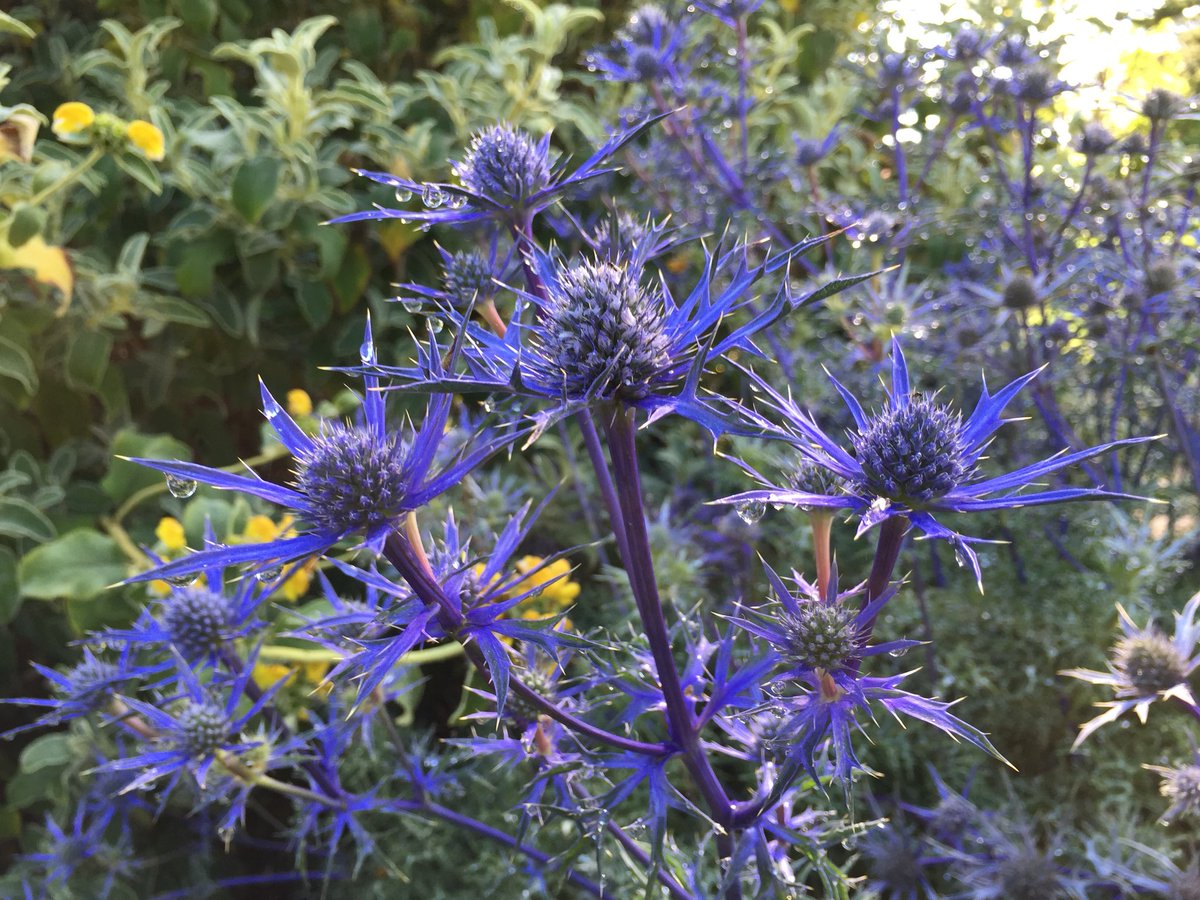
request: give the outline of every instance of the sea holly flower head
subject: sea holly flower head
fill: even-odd
[[[1160,793],[1170,801],[1170,806],[1160,819],[1164,822],[1169,822],[1177,818],[1195,818],[1200,812],[1200,754],[1195,754],[1191,762],[1177,768],[1149,765],[1144,767],[1161,775]]]
[[[503,336],[476,325],[466,314],[449,310],[447,331],[454,333],[465,371],[446,376],[436,339],[422,351],[416,367],[377,369],[409,389],[524,396],[554,404],[535,416],[535,435],[555,420],[593,404],[615,403],[647,410],[653,419],[673,412],[694,419],[716,434],[729,429],[729,422],[698,395],[700,377],[707,364],[735,349],[758,355],[753,337],[789,310],[810,299],[828,296],[869,276],[855,276],[833,281],[799,298],[793,295],[786,281],[770,298],[757,302],[751,288],[766,275],[783,270],[793,255],[826,239],[814,238],[784,252],[752,263],[749,246],[740,245],[726,252],[707,253],[704,274],[685,299],[677,300],[663,280],[651,280],[634,261],[585,258],[569,262],[533,247],[527,257],[541,287],[536,293],[515,289],[519,305]],[[749,314],[721,337],[720,326],[737,312]]]
[[[676,55],[688,31],[680,24],[673,23],[664,10],[657,5],[647,4],[635,9],[627,23],[618,30],[612,43],[606,50],[589,53],[586,60],[590,71],[597,71],[604,80],[617,82],[652,82],[661,78],[677,64]]]
[[[123,650],[114,661],[96,654],[91,647],[84,646],[82,660],[74,666],[61,672],[34,662],[33,667],[48,681],[53,697],[12,698],[2,701],[13,705],[39,707],[47,710],[32,723],[1,733],[0,737],[10,738],[21,732],[41,727],[53,726],[79,718],[108,710],[114,697],[119,691],[164,668],[160,665],[136,665],[128,649]]]
[[[781,609],[761,608],[746,616],[730,617],[735,624],[771,645],[777,671],[766,680],[765,691],[774,698],[765,705],[779,716],[771,741],[795,764],[817,778],[817,763],[827,742],[832,747],[833,773],[848,791],[854,771],[868,771],[853,751],[852,733],[865,730],[860,716],[873,720],[875,703],[895,715],[922,720],[1003,760],[982,732],[947,711],[954,704],[922,697],[899,688],[906,675],[878,677],[860,675],[862,660],[885,653],[899,655],[920,642],[905,639],[873,644],[869,642],[869,625],[897,592],[894,585],[864,605],[855,600],[862,587],[839,593],[836,566],[824,594],[793,572],[793,579],[798,591],[794,591],[769,567],[765,567],[767,578]]]
[[[412,210],[380,207],[335,218],[333,224],[364,220],[391,219],[426,224],[460,225],[475,222],[498,221],[516,228],[526,227],[535,214],[548,207],[588,181],[616,171],[609,163],[612,157],[666,114],[647,119],[612,136],[581,164],[572,170],[569,159],[552,157],[549,133],[538,139],[507,123],[494,124],[474,134],[464,157],[450,166],[460,183],[417,182],[385,172],[356,170],[357,174],[394,189],[400,201],[419,196],[426,209]]]
[[[1176,616],[1175,630],[1172,636],[1164,635],[1151,623],[1139,628],[1122,606],[1117,607],[1122,636],[1113,649],[1107,672],[1084,669],[1067,670],[1060,674],[1112,688],[1116,699],[1098,705],[1108,707],[1107,711],[1084,725],[1074,743],[1076,748],[1099,728],[1132,710],[1144,724],[1151,705],[1158,700],[1174,700],[1193,709],[1197,708],[1197,702],[1190,685],[1190,677],[1200,663],[1197,642],[1200,637],[1200,625],[1195,620],[1200,607],[1200,593],[1196,593]]]
[[[190,463],[145,459],[132,460],[194,485],[199,482],[218,489],[240,491],[283,506],[298,518],[298,535],[227,547],[215,546],[166,563],[133,577],[133,581],[181,576],[204,569],[251,563],[262,572],[322,553],[349,537],[359,536],[366,547],[378,552],[398,520],[459,482],[466,473],[519,434],[512,430],[503,437],[488,434],[460,449],[452,459],[437,466],[451,404],[449,396],[431,397],[421,426],[394,432],[387,425],[383,396],[373,373],[364,375],[364,401],[359,421],[351,424],[325,422],[316,436],[304,432],[262,384],[263,412],[282,443],[294,456],[295,466],[292,483],[283,485]],[[369,319],[360,356],[365,367],[377,363]]]
[[[869,625],[897,592],[893,586],[865,605],[858,602],[862,586],[840,593],[835,565],[824,594],[797,573],[791,573],[796,590],[790,589],[775,571],[763,564],[777,603],[751,611],[752,618],[731,617],[731,621],[770,644],[779,656],[784,668],[778,678],[785,679],[814,672],[823,673],[857,670],[864,658],[887,652],[902,652],[919,642],[904,640],[868,645]]]
[[[1070,453],[1062,453],[993,478],[982,475],[979,464],[996,430],[1008,420],[1002,418],[1006,407],[1040,370],[1016,379],[993,396],[985,383],[974,411],[965,417],[933,396],[914,390],[899,341],[892,339],[892,381],[884,407],[868,414],[856,398],[831,376],[855,423],[849,450],[825,432],[808,412],[752,373],[751,378],[760,390],[768,416],[741,411],[765,431],[791,443],[799,452],[841,479],[846,491],[816,493],[775,485],[744,463],[742,468],[768,487],[725,498],[728,503],[756,502],[816,509],[847,509],[860,514],[859,535],[892,516],[903,516],[928,537],[950,541],[961,562],[969,562],[978,582],[982,580],[978,560],[970,544],[980,539],[965,537],[942,524],[935,516],[942,513],[968,513],[1072,501],[1135,498],[1097,488],[1057,488],[1020,492],[1048,475],[1119,446],[1140,443],[1153,438],[1128,438]]]

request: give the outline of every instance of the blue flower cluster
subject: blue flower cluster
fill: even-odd
[[[1182,100],[1161,92],[1146,97],[1144,147],[1121,144],[1098,122],[1079,125],[1080,173],[1047,175],[1042,117],[1067,86],[1026,38],[959,28],[942,46],[862,56],[865,107],[810,133],[772,137],[756,2],[736,0],[671,11],[643,5],[588,62],[629,121],[580,164],[553,149],[556,139],[503,121],[478,130],[440,182],[369,170],[359,174],[396,192],[397,205],[348,214],[336,223],[393,220],[439,229],[438,279],[399,285],[398,307],[425,315],[425,332],[384,360],[368,318],[357,362],[339,370],[360,387],[357,417],[303,422],[261,386],[263,415],[292,466],[242,474],[193,462],[134,459],[180,485],[236,492],[290,521],[273,539],[222,543],[210,527],[197,550],[154,562],[129,583],[166,586],[129,627],[89,634],[78,666],[63,672],[39,666],[54,696],[15,701],[40,710],[33,727],[74,724],[102,746],[71,827],[47,822],[48,851],[26,857],[47,888],[94,866],[105,873],[97,897],[128,876],[129,816],[183,801],[228,841],[245,840],[251,799],[267,795],[298,874],[322,880],[355,879],[369,858],[381,866],[380,821],[422,819],[461,829],[517,855],[551,896],[608,896],[605,871],[581,845],[619,847],[641,882],[676,898],[794,895],[819,882],[835,897],[852,882],[831,855],[872,758],[866,748],[880,711],[930,726],[1005,762],[991,740],[889,662],[923,641],[887,631],[913,537],[947,542],[981,588],[997,512],[1037,506],[1134,498],[1155,434],[1167,428],[1200,485],[1200,445],[1178,398],[1192,357],[1168,340],[1183,315],[1170,298],[1196,291],[1200,264],[1180,249],[1196,217],[1166,200],[1184,187],[1163,163]],[[973,897],[1129,896],[1152,878],[1118,866],[1066,867],[1022,830],[986,816],[935,776],[942,802],[907,811],[924,835],[893,825],[861,843],[870,886],[886,897],[934,896],[932,869],[946,867]],[[704,493],[695,507],[731,505],[751,528],[772,508],[812,532],[781,565],[747,577],[743,597],[671,599],[644,472],[649,447],[697,424],[718,444],[709,466],[756,481],[728,496]],[[1161,702],[1200,712],[1189,681],[1198,664],[1197,594],[1170,638],[1121,614],[1124,633],[1107,670],[1068,673],[1116,691],[1109,709],[1079,734]],[[936,272],[920,256],[946,159],[978,165],[983,239]],[[548,444],[571,456],[564,489],[510,505],[496,528],[450,510],[511,456],[536,457]],[[458,656],[474,671],[457,731],[433,746],[398,726],[398,709],[424,678],[423,663]],[[569,605],[537,606],[571,585],[571,565],[593,551],[610,554],[632,612],[629,633],[576,627]],[[854,132],[878,131],[888,166],[889,209],[827,184]],[[470,816],[455,804],[476,787],[460,757],[493,759],[518,785],[510,817]],[[537,523],[564,514],[588,522],[595,545],[520,556],[547,543]],[[809,378],[819,352],[798,336],[818,321],[845,339],[838,379]],[[1172,817],[1200,811],[1200,768],[1162,769]],[[278,584],[315,569],[322,597],[292,610],[271,601]],[[326,665],[297,702],[298,668],[269,679],[271,660],[318,660]],[[843,582],[833,550],[835,530],[857,549],[863,577]],[[966,388],[950,364],[979,362],[1000,390]],[[1096,416],[1073,422],[1061,400],[1072,389],[1096,399]],[[1003,429],[1027,388],[1040,426]],[[912,140],[909,112],[928,100],[943,116]],[[1147,400],[1132,375],[1135,358],[1156,369],[1160,388]],[[1069,362],[1087,353],[1105,374],[1081,386]],[[857,399],[875,377],[884,380],[884,402],[871,408]],[[1175,885],[1195,874],[1173,870],[1154,883]],[[758,461],[790,453],[779,475]],[[729,554],[724,533],[705,538]],[[375,323],[400,321],[392,306]]]

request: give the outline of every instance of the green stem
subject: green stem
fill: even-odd
[[[55,193],[67,186],[79,177],[91,169],[104,153],[100,148],[92,148],[88,154],[75,166],[58,179],[25,201],[28,205],[33,206],[39,205]]]

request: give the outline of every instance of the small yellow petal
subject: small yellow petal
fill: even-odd
[[[279,533],[279,528],[267,515],[254,515],[248,519],[242,536],[248,541],[260,543],[275,540]]]
[[[256,664],[252,673],[252,678],[261,689],[265,690],[273,686],[283,679],[291,679],[295,674],[295,670],[285,665],[274,663],[260,663]]]
[[[131,143],[148,159],[152,161],[159,161],[163,159],[165,154],[165,139],[161,130],[151,123],[144,120],[133,120],[127,125],[126,133]]]
[[[299,417],[310,416],[313,412],[313,403],[309,394],[305,391],[301,389],[294,389],[289,391],[286,396],[287,410],[293,416]]]
[[[89,128],[95,120],[95,114],[92,108],[83,102],[71,101],[62,104],[55,109],[52,119],[52,129],[56,135],[60,136],[74,134]]]
[[[185,529],[180,521],[172,517],[163,517],[156,527],[155,534],[158,540],[168,551],[175,552],[183,550],[186,545]]]
[[[315,564],[315,560],[311,560],[300,568],[284,582],[279,591],[285,600],[293,602],[303,597],[308,591],[312,581]]]

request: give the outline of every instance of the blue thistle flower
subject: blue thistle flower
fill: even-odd
[[[120,791],[125,794],[168,777],[164,798],[172,791],[185,772],[191,773],[201,788],[206,786],[207,777],[220,755],[228,753],[233,757],[259,746],[240,737],[244,726],[260,712],[274,694],[270,689],[239,713],[246,685],[253,669],[253,660],[229,682],[203,685],[182,659],[176,656],[179,674],[177,681],[182,693],[161,699],[155,704],[129,697],[121,697],[120,702],[129,710],[123,718],[129,725],[129,716],[136,715],[141,721],[132,729],[148,742],[144,749],[104,763],[96,768],[101,773],[137,773]],[[260,759],[255,762],[261,767],[270,763]]]
[[[60,672],[35,662],[31,664],[49,683],[56,696],[6,699],[2,701],[14,705],[46,708],[48,711],[31,723],[0,734],[4,738],[10,738],[19,733],[36,728],[58,725],[81,717],[106,711],[116,693],[123,688],[160,670],[166,666],[135,665],[128,648],[122,651],[115,662],[95,655],[91,648],[84,647],[82,660],[67,671]]]
[[[1113,689],[1116,699],[1098,705],[1108,707],[1107,711],[1082,726],[1073,746],[1077,747],[1098,729],[1132,710],[1144,724],[1147,718],[1150,706],[1158,700],[1174,700],[1194,711],[1200,708],[1190,685],[1190,677],[1200,664],[1197,642],[1200,638],[1200,624],[1195,620],[1200,608],[1200,593],[1196,593],[1176,616],[1174,635],[1168,637],[1151,624],[1139,628],[1122,606],[1117,606],[1122,637],[1113,649],[1107,673],[1083,668],[1067,670],[1060,674]]]
[[[808,138],[793,134],[793,141],[795,148],[795,158],[797,165],[803,168],[814,166],[822,160],[836,147],[841,135],[840,127],[834,126],[824,138]]]
[[[396,190],[398,197],[421,196],[427,209],[408,210],[380,207],[335,218],[331,223],[344,223],[365,220],[389,219],[430,224],[459,225],[474,222],[501,221],[517,228],[529,222],[531,217],[588,181],[616,171],[606,164],[614,155],[662,117],[658,115],[614,135],[571,172],[567,159],[552,160],[549,133],[538,139],[509,124],[495,124],[475,134],[464,157],[450,166],[461,184],[435,182],[420,183],[384,172],[354,170],[357,174]]]
[[[105,898],[110,896],[118,877],[129,874],[132,869],[132,850],[128,828],[124,824],[119,828],[111,828],[118,808],[106,799],[102,803],[84,797],[77,804],[68,831],[49,813],[45,819],[47,846],[43,850],[22,855],[20,859],[42,871],[42,888],[53,888],[66,885],[77,876],[86,877],[90,896]],[[116,830],[115,843],[107,839]],[[50,891],[47,896],[58,895]]]
[[[898,718],[902,715],[932,724],[953,737],[961,738],[1008,764],[982,732],[948,712],[953,703],[924,698],[899,688],[906,675],[882,677],[862,676],[859,671],[863,660],[884,653],[902,652],[920,642],[905,639],[870,645],[868,628],[896,591],[894,586],[855,610],[850,604],[860,589],[839,593],[835,570],[824,595],[798,575],[793,576],[800,593],[794,593],[769,566],[763,567],[782,611],[758,610],[753,619],[734,616],[733,622],[771,645],[779,665],[765,688],[777,698],[769,706],[777,709],[781,718],[774,732],[775,742],[783,746],[788,758],[816,778],[818,756],[827,739],[832,742],[834,776],[848,789],[855,770],[868,771],[857,758],[852,745],[852,732],[863,729],[858,715],[872,717],[871,704],[879,704]]]
[[[503,336],[473,325],[464,314],[449,313],[450,330],[462,346],[463,374],[444,375],[437,340],[421,352],[417,368],[378,370],[411,388],[440,391],[526,396],[556,404],[536,417],[537,433],[550,422],[595,403],[619,403],[647,410],[653,419],[673,412],[695,420],[716,434],[729,429],[729,423],[698,398],[699,378],[706,364],[735,348],[757,354],[752,337],[791,309],[811,299],[822,298],[861,281],[866,275],[835,280],[797,299],[785,283],[770,301],[756,309],[749,290],[765,275],[782,269],[795,253],[824,241],[818,237],[756,265],[750,263],[745,245],[723,254],[708,254],[704,276],[685,299],[677,302],[664,282],[645,283],[641,269],[627,261],[581,260],[569,265],[536,248],[530,254],[530,262],[545,290],[539,294],[518,291],[519,307]],[[732,314],[753,309],[751,317],[718,340],[717,329]],[[712,287],[720,278],[727,285],[717,293]],[[534,321],[522,321],[531,307]]]
[[[931,538],[949,540],[960,559],[969,562],[977,581],[982,585],[978,560],[970,544],[979,540],[961,535],[934,518],[939,513],[978,512],[1075,501],[1138,498],[1097,488],[1060,488],[1020,493],[1022,489],[1050,474],[1118,447],[1146,442],[1149,437],[1123,439],[1071,453],[1064,453],[995,477],[982,477],[977,466],[995,431],[1008,420],[1002,418],[1005,407],[1041,370],[1019,377],[993,396],[985,384],[975,410],[966,418],[932,396],[915,392],[910,385],[908,368],[898,341],[892,340],[892,383],[886,407],[868,416],[856,398],[835,379],[830,379],[846,404],[855,423],[851,451],[846,450],[817,425],[805,410],[755,376],[754,380],[765,396],[767,407],[784,421],[780,431],[758,415],[748,414],[817,463],[829,469],[851,487],[845,492],[817,495],[775,486],[726,498],[729,503],[758,502],[811,508],[848,509],[860,514],[859,536],[890,517],[902,516]],[[744,467],[766,485],[768,481],[748,467]]]
[[[265,387],[261,385],[264,414],[282,443],[290,450],[296,461],[295,478],[290,487],[190,463],[145,459],[130,460],[178,478],[253,495],[292,510],[299,520],[300,535],[266,542],[207,549],[158,566],[131,579],[135,581],[175,577],[214,567],[250,563],[264,569],[320,554],[353,535],[361,535],[364,545],[377,553],[398,520],[458,483],[465,474],[519,435],[514,432],[504,436],[486,435],[437,472],[433,471],[452,402],[448,396],[431,397],[421,426],[411,434],[402,435],[388,430],[382,393],[378,389],[378,379],[369,373],[365,377],[362,419],[356,424],[323,423],[322,431],[314,437],[301,430]],[[361,355],[364,366],[374,365],[377,359],[368,319]]]
[[[604,80],[618,82],[655,82],[675,67],[675,55],[688,33],[682,24],[673,22],[662,8],[647,3],[634,10],[625,26],[617,31],[615,38],[608,50],[601,52],[594,51],[588,54],[586,61],[590,70],[599,72]]]

